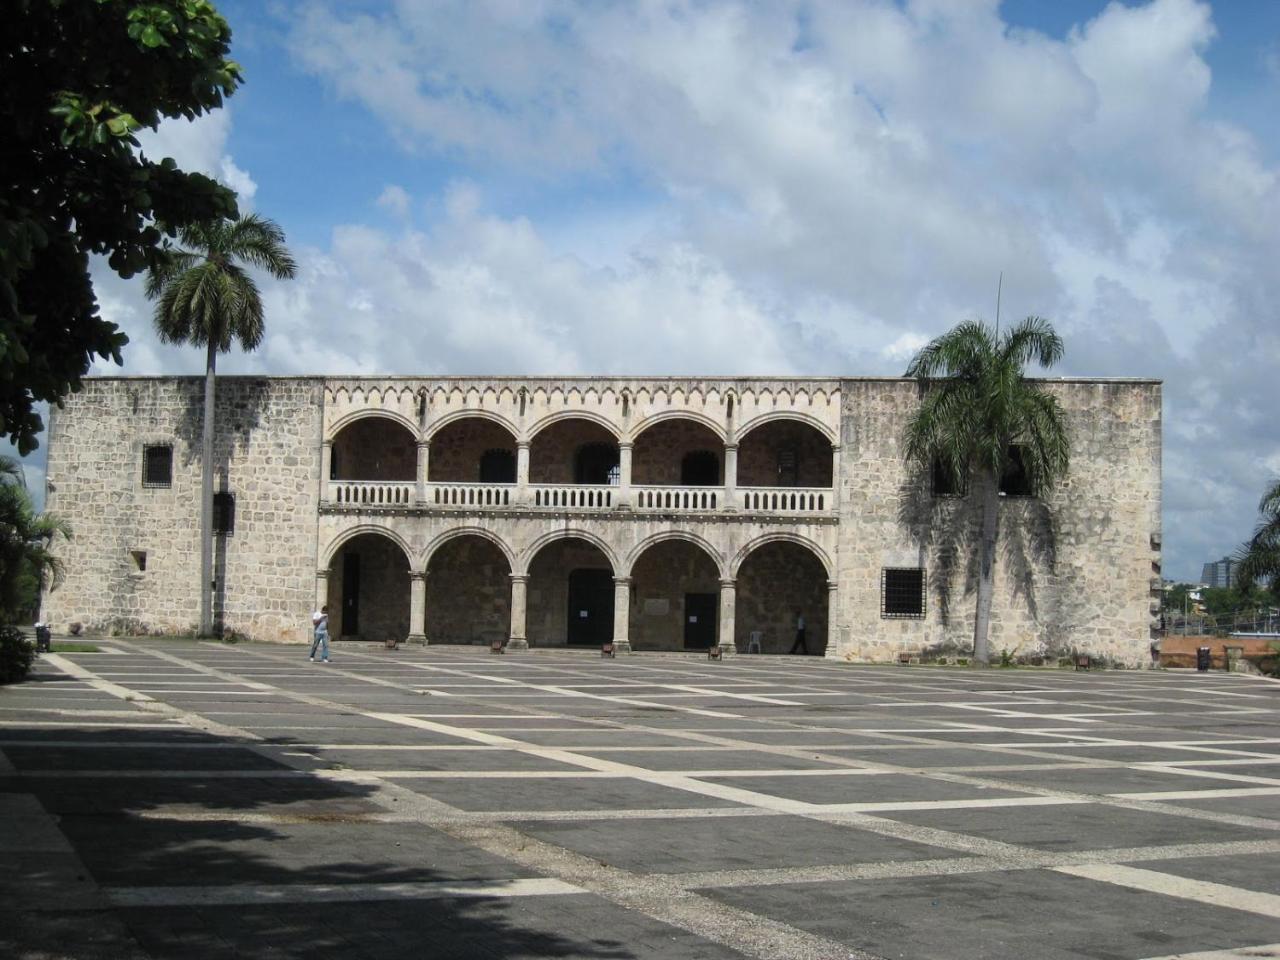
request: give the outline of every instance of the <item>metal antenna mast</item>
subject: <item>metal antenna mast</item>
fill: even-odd
[[[1000,314],[1002,287],[1002,282],[1003,272],[1001,271],[999,275],[998,284],[995,320],[995,330],[997,337],[999,333]]]

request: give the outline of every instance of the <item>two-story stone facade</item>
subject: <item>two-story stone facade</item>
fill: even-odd
[[[312,608],[327,603],[334,637],[438,643],[507,643],[508,649],[612,643],[621,651],[720,648],[788,653],[803,616],[808,652],[851,659],[887,660],[948,642],[964,648],[972,638],[975,507],[967,498],[944,495],[902,459],[902,428],[919,395],[913,380],[861,378],[629,378],[223,377],[218,381],[214,609],[221,627],[264,639],[303,640]],[[1161,392],[1155,380],[1046,380],[1072,418],[1073,456],[1070,477],[1045,501],[1019,495],[1015,477],[1003,499],[991,649],[1026,654],[1080,649],[1137,665],[1145,656],[1160,585]],[[51,418],[47,506],[71,522],[75,538],[61,548],[67,580],[45,599],[44,616],[57,626],[124,632],[191,631],[198,617],[201,378],[93,378]]]

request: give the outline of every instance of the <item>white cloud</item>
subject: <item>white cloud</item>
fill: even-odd
[[[155,130],[143,129],[137,134],[142,154],[155,161],[171,156],[181,169],[211,176],[237,192],[241,212],[251,212],[257,185],[249,173],[238,166],[227,150],[232,122],[232,112],[226,107],[191,120],[180,118],[163,120]]]
[[[376,202],[380,208],[400,219],[406,218],[410,212],[411,198],[407,191],[399,185],[389,184],[383,190]]]

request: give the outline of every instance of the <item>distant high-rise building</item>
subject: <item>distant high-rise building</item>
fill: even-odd
[[[1220,560],[1204,564],[1201,580],[1208,588],[1231,588],[1234,584],[1237,561],[1229,557],[1225,557]]]

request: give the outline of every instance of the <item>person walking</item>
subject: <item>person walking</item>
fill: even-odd
[[[789,653],[794,655],[798,652],[808,655],[806,639],[806,626],[804,617],[801,609],[796,609],[795,614],[796,631],[794,643]]]
[[[327,605],[314,613],[312,619],[314,631],[314,637],[310,653],[309,660],[314,661],[318,647],[322,663],[329,663],[328,638],[328,609]]]

